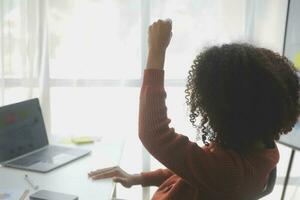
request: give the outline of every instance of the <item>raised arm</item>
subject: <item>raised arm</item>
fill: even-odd
[[[190,183],[196,185],[201,184],[205,188],[217,188],[218,183],[227,178],[228,173],[222,174],[231,168],[231,162],[225,163],[229,160],[228,155],[217,154],[201,148],[195,143],[189,141],[187,137],[176,133],[174,129],[169,127],[170,120],[167,116],[167,108],[165,104],[166,94],[164,87],[164,59],[166,50],[171,38],[171,31],[172,25],[170,21],[162,21],[160,20],[149,27],[149,53],[148,57],[147,68],[144,73],[144,78],[140,96],[139,123],[139,137],[145,147],[150,153],[170,170]],[[223,166],[222,168],[217,166]]]

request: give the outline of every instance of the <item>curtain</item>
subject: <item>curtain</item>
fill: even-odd
[[[45,122],[48,129],[51,129],[50,120],[48,89],[47,72],[49,67],[48,62],[47,27],[46,15],[47,16],[46,8],[47,10],[46,1],[32,0],[5,0],[0,2],[0,48],[0,64],[1,68],[0,72],[1,76],[1,94],[0,99],[2,105],[16,102],[35,97],[39,97],[41,105],[43,108]]]

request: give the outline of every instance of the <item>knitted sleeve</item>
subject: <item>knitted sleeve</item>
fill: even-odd
[[[232,162],[227,161],[234,159],[225,154],[224,155],[204,150],[195,143],[191,142],[187,137],[176,133],[174,129],[169,127],[170,120],[167,116],[167,108],[165,104],[166,94],[164,87],[164,70],[148,69],[144,70],[144,77],[140,95],[139,120],[139,138],[147,150],[158,160],[173,172],[184,179],[191,184],[200,186],[209,190],[218,190],[218,186],[225,185],[231,187],[231,183],[237,185],[241,180],[237,182],[236,178],[242,177],[231,170],[239,166],[232,167]],[[159,172],[152,175],[154,176],[153,180],[157,180]],[[158,180],[150,183],[159,183],[163,178]],[[235,165],[239,165],[238,161]],[[230,173],[227,172],[231,169]]]
[[[142,177],[142,186],[160,186],[163,182],[174,174],[171,170],[167,169],[160,169],[153,171],[149,172],[145,172],[141,173]]]

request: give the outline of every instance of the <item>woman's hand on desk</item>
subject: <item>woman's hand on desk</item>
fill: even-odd
[[[121,183],[124,187],[129,188],[134,185],[142,184],[141,183],[141,175],[137,174],[133,175],[129,174],[122,169],[118,166],[114,166],[116,167],[111,167],[97,170],[95,171],[90,171],[92,172],[88,173],[88,176],[94,180],[109,178],[113,178],[113,181],[119,183]]]

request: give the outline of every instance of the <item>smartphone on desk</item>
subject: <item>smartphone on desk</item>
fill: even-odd
[[[31,195],[30,196],[30,200],[79,200],[78,196],[67,194],[56,192],[45,190],[41,190]]]

